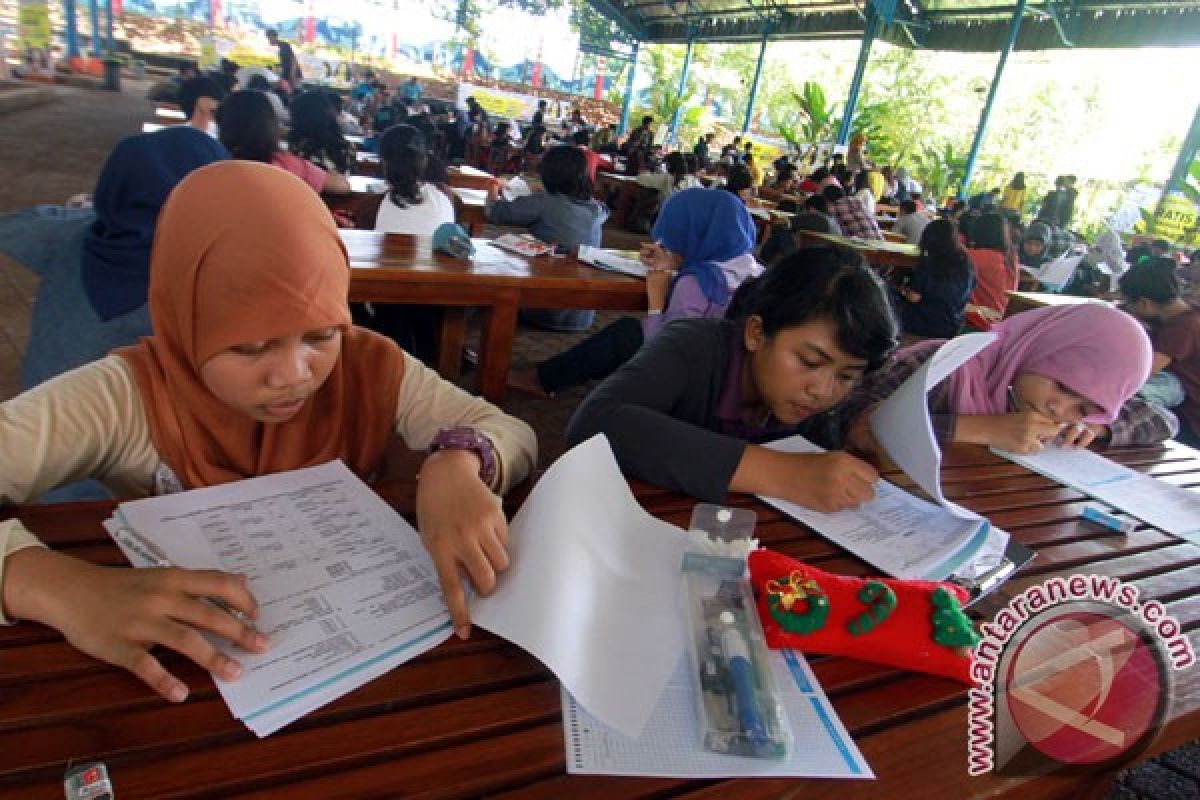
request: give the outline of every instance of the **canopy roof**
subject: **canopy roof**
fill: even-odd
[[[835,39],[859,39],[864,34],[866,5],[872,1],[887,23],[880,37],[901,46],[942,50],[996,52],[1004,46],[1016,0],[773,0],[589,0],[595,9],[614,21],[626,33],[643,42],[682,43],[688,40],[732,42],[758,40],[767,32],[772,40]],[[1069,47],[1118,48],[1161,46],[1200,46],[1200,0],[1030,0],[1015,49],[1032,50]]]

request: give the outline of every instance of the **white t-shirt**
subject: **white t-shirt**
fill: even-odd
[[[416,235],[432,235],[441,224],[455,222],[455,211],[452,203],[445,193],[432,184],[424,183],[420,189],[422,199],[420,203],[409,203],[403,208],[398,207],[389,196],[384,199],[380,206],[375,225],[375,231]]]

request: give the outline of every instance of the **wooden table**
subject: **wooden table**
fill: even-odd
[[[466,165],[461,166],[452,166],[447,168],[448,180],[449,185],[453,187],[488,190],[498,179],[488,172]]]
[[[1111,305],[1102,299],[1052,293],[1021,291],[1006,291],[1009,300],[1005,315],[1006,318],[1025,311],[1051,306],[1062,306],[1089,303],[1105,303]]]
[[[558,684],[535,657],[478,629],[466,643],[453,639],[261,741],[231,717],[208,675],[176,655],[165,655],[166,663],[193,688],[187,703],[171,707],[126,673],[90,660],[43,627],[28,623],[0,629],[0,799],[61,798],[63,768],[70,761],[104,760],[118,797],[232,798],[453,797],[485,795],[506,800],[677,797],[701,800],[800,798],[1082,798],[1111,781],[1112,776],[968,777],[966,770],[966,691],[950,681],[839,658],[813,657],[809,661],[845,725],[879,778],[873,781],[771,779],[690,781],[681,779],[566,775]],[[1126,538],[1079,520],[1082,496],[972,446],[947,452],[943,474],[948,496],[990,517],[1039,555],[1006,589],[1011,593],[1053,575],[1083,572],[1119,577],[1165,605],[1200,649],[1200,548],[1144,527]],[[21,508],[17,514],[56,546],[99,564],[124,563],[99,526],[112,508],[107,502]],[[864,564],[747,497],[733,499],[759,512],[758,535],[765,545],[843,574],[869,574]],[[1146,756],[1200,737],[1200,667],[1177,673],[1168,725]],[[1174,446],[1119,452],[1116,460],[1179,484],[1200,483],[1200,454]],[[638,484],[634,491],[647,510],[677,525],[686,525],[695,501]],[[379,486],[381,495],[410,518],[415,503],[411,483]]]
[[[465,307],[481,307],[484,313],[484,334],[480,349],[480,393],[491,401],[500,401],[504,396],[519,308],[546,308],[640,310],[647,308],[644,280],[604,271],[581,263],[571,257],[544,257],[529,259],[507,253],[504,263],[466,262],[432,251],[430,238],[345,230],[340,232],[350,254],[352,270],[350,300],[356,302],[417,304],[449,307],[443,321],[437,369],[445,376],[455,375],[465,334]]]
[[[837,245],[860,253],[873,267],[904,271],[910,271],[916,267],[920,258],[920,251],[916,245],[880,240],[865,240],[844,236],[806,231],[801,231],[797,234],[811,245]]]

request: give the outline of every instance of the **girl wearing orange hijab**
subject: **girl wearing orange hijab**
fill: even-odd
[[[534,462],[536,445],[530,427],[444,381],[386,339],[351,325],[347,302],[349,271],[346,253],[324,204],[298,178],[267,165],[234,160],[195,171],[176,188],[162,210],[151,259],[149,301],[154,335],[0,404],[0,504],[25,501],[63,483],[93,476],[121,496],[197,488],[341,459],[362,478],[370,478],[393,434],[413,449],[432,448],[422,466],[417,495],[418,526],[436,566],[457,632],[465,638],[470,626],[461,573],[468,574],[479,592],[491,592],[498,572],[507,567],[506,524],[497,495],[525,477]],[[254,618],[255,602],[241,577],[221,572],[178,569],[137,570],[101,567],[47,549],[15,520],[0,523],[0,618],[34,619],[59,630],[74,646],[99,659],[127,668],[170,701],[181,702],[189,690],[149,652],[156,644],[173,648],[226,680],[239,677],[241,664],[220,654],[199,632],[213,633],[256,653],[270,647],[261,634],[202,599],[215,597]]]

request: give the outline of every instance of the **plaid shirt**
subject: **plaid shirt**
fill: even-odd
[[[837,410],[844,431],[854,419],[896,391],[907,378],[932,356],[945,340],[927,340],[905,350],[898,356],[893,356],[883,367],[867,376]],[[1135,396],[1124,404],[1117,419],[1108,426],[1111,435],[1102,443],[1106,447],[1141,446],[1155,444],[1175,436],[1179,428],[1178,419],[1169,411]],[[928,392],[928,405],[933,431],[939,444],[944,445],[952,441],[956,425],[957,415],[951,406],[947,379]]]
[[[829,205],[829,211],[838,222],[845,236],[867,239],[883,240],[884,237],[874,217],[867,213],[861,202],[855,197],[845,197]]]

